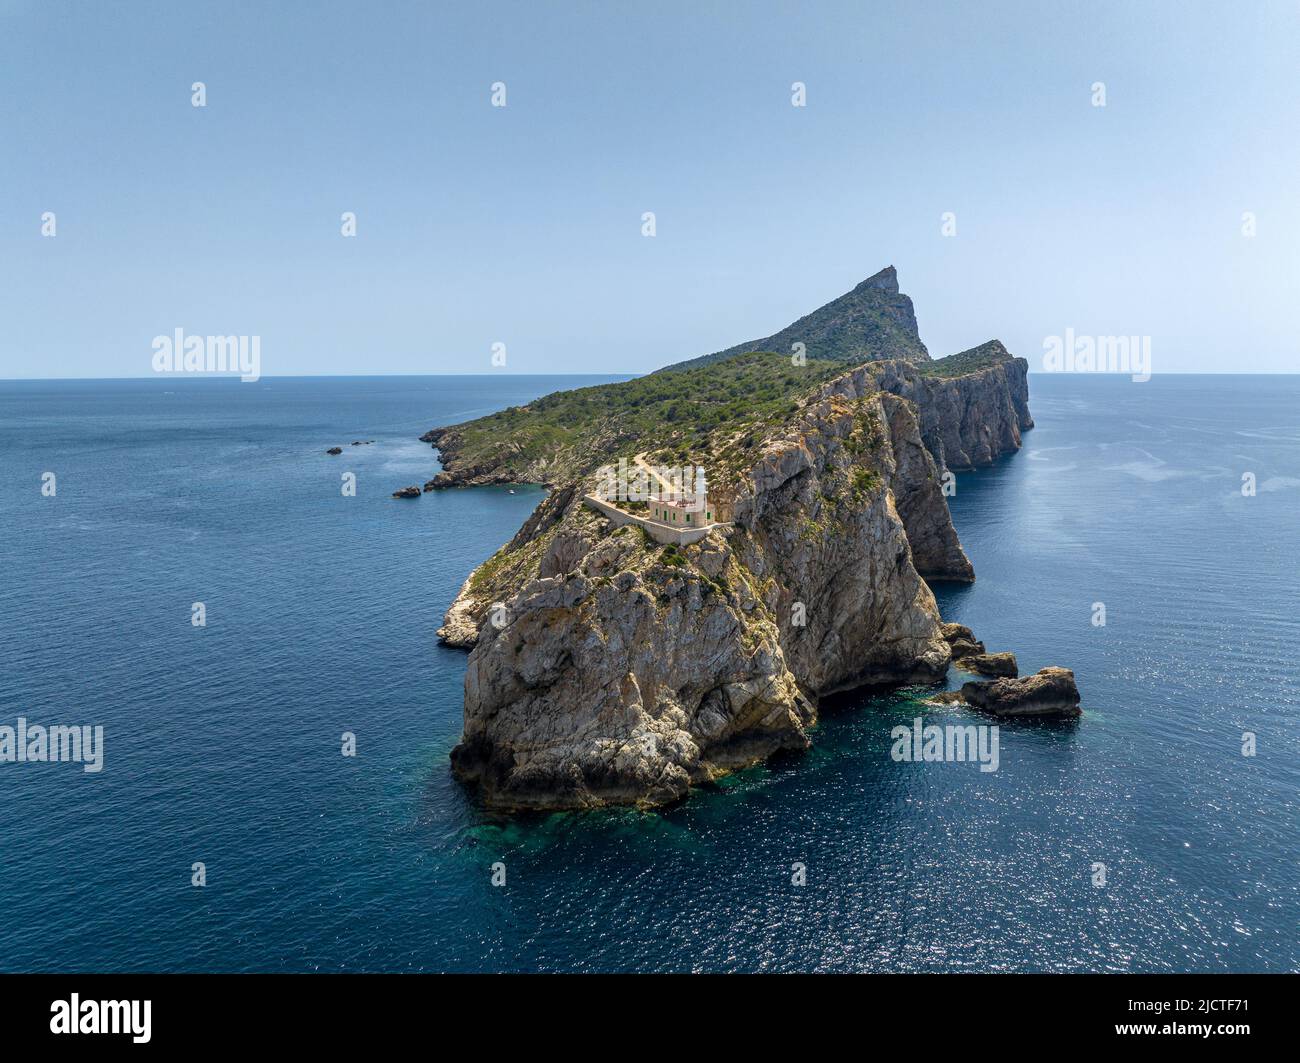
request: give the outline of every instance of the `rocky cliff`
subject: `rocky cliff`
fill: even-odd
[[[996,340],[928,365],[916,366],[899,362],[886,362],[873,366],[879,387],[913,401],[920,412],[923,437],[938,465],[957,470],[989,465],[999,457],[1020,449],[1022,432],[1034,426],[1028,407],[1027,360],[1014,357]]]
[[[897,497],[909,498],[915,519],[926,513],[948,528],[933,539],[955,553],[945,563],[965,562],[946,515],[935,465],[922,444],[914,410],[908,401],[874,390],[870,375],[856,372],[816,394],[784,430],[765,441],[737,493],[733,525],[688,548],[660,547],[634,526],[617,528],[581,504],[580,491],[558,492],[536,516],[528,537],[503,551],[528,569],[502,578],[504,559],[480,581],[479,596],[462,595],[457,623],[480,628],[466,669],[464,737],[452,755],[456,774],[477,786],[486,804],[499,807],[589,807],[607,803],[659,804],[681,797],[691,785],[764,758],[779,749],[803,747],[821,695],[848,688],[938,679],[951,658],[933,595],[916,569]]]
[[[943,676],[953,653],[926,580],[975,578],[950,520],[942,488],[944,470],[977,467],[1019,447],[1021,432],[1030,427],[1024,362],[994,342],[942,360],[871,359],[855,365],[823,358],[792,372],[788,357],[750,352],[629,382],[547,397],[529,406],[426,435],[440,450],[445,470],[425,488],[539,479],[555,487],[514,539],[470,575],[438,632],[447,643],[471,649],[466,673],[463,738],[451,756],[456,774],[496,808],[579,808],[619,802],[650,806],[678,799],[692,786],[785,749],[805,747],[822,695],[857,687],[933,681]],[[616,527],[581,501],[595,487],[595,467],[637,453],[666,436],[665,456],[692,454],[708,464],[711,483],[726,482],[734,520],[691,547],[659,546],[635,525]],[[865,282],[866,299],[898,304],[891,269]],[[692,424],[680,429],[680,406],[690,395]]]
[[[419,438],[437,448],[442,469],[426,483],[425,490],[494,484],[539,483],[550,485],[571,482],[610,455],[651,435],[673,444],[686,440],[697,450],[702,436],[681,426],[681,397],[699,394],[699,379],[722,375],[733,363],[699,365],[689,376],[663,371],[627,384],[604,385],[546,397],[531,405],[463,424],[431,429]],[[1022,432],[1034,426],[1028,407],[1027,360],[1013,357],[999,341],[942,359],[918,363],[892,359],[864,362],[877,388],[910,400],[918,411],[923,442],[941,469],[963,470],[983,466],[1019,449]],[[779,379],[794,403],[776,411],[772,400],[758,407],[759,412],[776,414],[721,426],[768,431],[797,408],[800,393],[844,373],[844,364],[833,361],[811,361],[793,379],[788,368]],[[756,385],[771,387],[772,366],[788,365],[780,354],[754,352],[738,357],[747,369],[763,369],[763,373],[732,371],[728,396],[752,395]],[[620,397],[633,384],[651,390],[651,400]],[[634,402],[633,413],[618,403]]]

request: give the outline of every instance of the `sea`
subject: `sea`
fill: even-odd
[[[1000,722],[998,771],[967,762],[904,762],[890,755],[896,726],[995,723],[967,710],[924,705],[929,689],[846,697],[826,707],[809,751],[738,773],[666,810],[486,815],[450,775],[448,755],[461,733],[466,653],[440,646],[434,631],[468,572],[513,535],[544,495],[540,487],[486,487],[392,499],[440,468],[421,432],[610,377],[452,376],[0,382],[0,726],[102,726],[101,771],[76,763],[0,762],[0,971],[1297,971],[1300,955],[1300,376],[1033,376],[1029,380],[1034,427],[1018,453],[957,478],[951,513],[978,580],[934,588],[942,613],[1031,671],[1050,664],[1074,669],[1085,713],[1076,722]]]

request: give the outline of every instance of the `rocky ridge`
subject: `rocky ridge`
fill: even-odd
[[[744,353],[766,351],[788,354],[796,343],[802,344],[810,357],[825,357],[847,361],[897,359],[912,362],[927,362],[931,357],[920,337],[912,300],[900,291],[895,267],[891,265],[863,281],[849,292],[799,319],[773,335],[734,346],[725,350],[669,366],[658,372],[669,372],[722,360]]]

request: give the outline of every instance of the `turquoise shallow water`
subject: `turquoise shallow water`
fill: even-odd
[[[71,765],[0,764],[0,970],[1285,970],[1300,967],[1297,549],[1300,529],[1300,377],[1158,377],[1143,385],[1123,379],[1033,376],[1030,403],[1038,425],[1019,454],[959,480],[952,512],[979,581],[937,590],[943,612],[1032,669],[1055,663],[1075,668],[1088,713],[1076,724],[1003,725],[998,773],[959,764],[894,764],[888,730],[923,713],[934,723],[965,715],[917,705],[918,692],[846,700],[827,711],[812,751],[743,773],[663,814],[621,812],[498,820],[480,814],[448,775],[447,753],[459,735],[464,654],[438,646],[433,631],[467,572],[518,529],[541,492],[492,488],[391,501],[389,492],[435,471],[423,430],[591,379],[503,377],[0,383],[0,629],[0,720],[103,724],[106,767],[96,776]],[[357,733],[359,757],[339,756],[342,731]],[[339,495],[342,470],[358,474],[357,498]],[[42,472],[58,473],[58,497],[40,497]],[[207,604],[207,628],[190,626],[191,602]],[[206,862],[208,886],[190,886],[191,863]],[[1257,733],[1258,756],[1240,755],[1244,730]],[[494,861],[507,864],[506,887],[489,885]],[[1107,864],[1108,885],[1092,886],[1093,863]],[[807,865],[807,885],[791,885],[792,863]],[[1253,499],[1239,492],[1247,470],[1260,485]],[[1095,601],[1106,603],[1107,626],[1091,625]]]

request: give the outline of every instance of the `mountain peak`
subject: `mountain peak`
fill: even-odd
[[[856,286],[854,292],[861,292],[870,289],[882,290],[891,294],[900,294],[896,269],[893,265],[889,265]]]
[[[899,359],[918,364],[930,361],[930,356],[920,338],[911,299],[900,291],[895,267],[891,264],[860,283],[850,291],[806,315],[773,335],[738,345],[729,349],[665,367],[669,370],[691,367],[746,353],[769,351],[788,354],[796,343],[802,344],[808,357],[859,364],[873,360]]]

